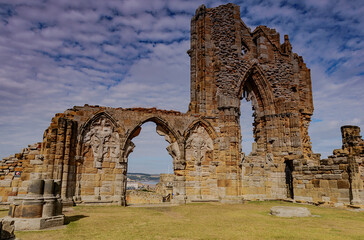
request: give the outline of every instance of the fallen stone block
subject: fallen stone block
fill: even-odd
[[[307,208],[303,207],[299,207],[281,206],[275,206],[271,208],[270,213],[272,215],[280,217],[310,217],[311,215],[310,211]]]
[[[0,229],[0,239],[3,240],[8,240],[15,239],[14,229],[15,231],[14,221],[10,219],[4,218],[0,221],[1,226]]]

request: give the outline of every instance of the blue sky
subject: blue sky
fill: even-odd
[[[199,5],[204,4],[208,7],[215,7],[228,1],[126,0],[92,1],[74,0],[41,1],[35,0],[0,0],[0,157],[5,157],[32,143],[40,141],[54,114],[77,105],[91,104],[115,107],[155,107],[186,112],[189,101],[189,58],[186,52],[190,46],[190,20]],[[266,25],[279,31],[281,35],[288,34],[294,51],[303,57],[311,72],[315,112],[309,129],[314,152],[327,156],[336,148],[341,147],[340,125],[352,124],[363,127],[364,117],[363,105],[364,101],[364,5],[362,1],[349,0],[255,1],[229,1],[240,5],[242,20],[253,30],[259,25]],[[136,140],[136,150],[130,157],[136,163],[133,171],[157,172],[167,162],[171,163],[163,138],[155,134],[152,125],[147,125]],[[251,118],[244,121],[243,136],[251,132]],[[249,105],[244,104],[243,115],[249,117]],[[249,152],[248,143],[243,145],[244,151]]]

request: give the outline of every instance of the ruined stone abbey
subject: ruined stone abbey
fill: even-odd
[[[253,31],[241,21],[239,7],[231,3],[210,9],[200,6],[191,21],[191,47],[188,53],[191,64],[191,90],[189,110],[185,113],[155,109],[137,108],[115,108],[95,106],[76,106],[56,115],[44,133],[43,142],[29,146],[19,153],[0,161],[0,200],[4,203],[11,202],[14,198],[24,196],[28,193],[30,180],[53,180],[60,183],[60,197],[64,203],[93,203],[126,205],[126,186],[128,158],[134,147],[133,140],[139,133],[143,124],[150,121],[158,125],[156,130],[170,145],[166,148],[173,159],[174,174],[172,202],[181,203],[200,201],[240,202],[246,200],[291,199],[301,202],[364,205],[364,144],[357,126],[342,126],[343,146],[326,159],[320,159],[320,155],[312,152],[308,129],[313,111],[310,71],[300,56],[293,52],[288,36],[284,36],[284,43],[280,44],[280,34],[265,26],[259,26]],[[242,152],[240,122],[240,105],[243,98],[251,102],[254,115],[253,133],[254,137],[253,150],[249,155]]]

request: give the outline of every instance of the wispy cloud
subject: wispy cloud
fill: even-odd
[[[189,58],[185,52],[189,49],[190,19],[198,6],[203,3],[212,8],[227,1],[132,0],[87,1],[58,0],[40,1],[12,0],[1,0],[0,5],[0,100],[0,157],[4,157],[19,150],[27,144],[42,140],[42,135],[54,114],[76,105],[90,104],[105,105],[115,107],[154,107],[187,111],[189,99]],[[241,6],[241,16],[245,23],[253,29],[260,24],[275,28],[283,35],[289,34],[294,51],[303,56],[306,63],[311,68],[315,109],[314,118],[319,120],[311,123],[310,131],[314,151],[329,154],[335,148],[340,147],[341,143],[339,126],[345,124],[354,124],[362,126],[364,117],[363,107],[364,45],[364,5],[359,1],[344,1],[340,0],[326,1],[260,1],[248,0],[246,1],[231,1]],[[153,141],[155,147],[163,151],[157,142]]]

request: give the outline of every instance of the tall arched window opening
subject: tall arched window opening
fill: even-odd
[[[254,112],[252,108],[252,104],[251,101],[247,101],[247,96],[243,96],[245,97],[241,100],[240,111],[241,112],[240,119],[240,123],[242,140],[241,145],[242,143],[242,152],[246,153],[245,154],[245,155],[249,155],[252,151],[252,146],[254,142],[253,130],[254,116],[253,117]]]

